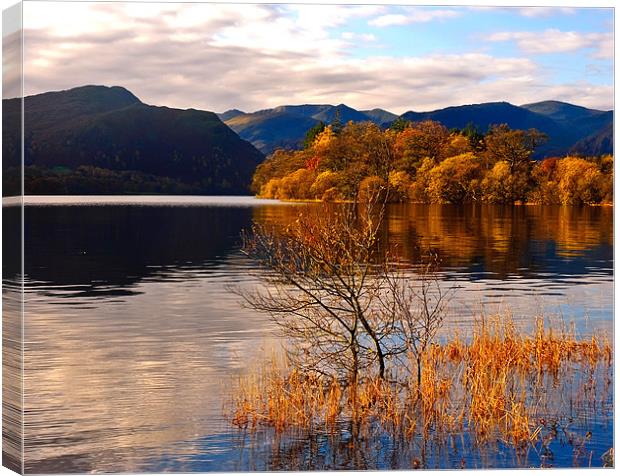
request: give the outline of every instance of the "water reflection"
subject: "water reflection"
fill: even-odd
[[[353,456],[307,454],[310,449],[324,448],[320,435],[294,442],[265,441],[249,450],[246,439],[231,431],[222,415],[222,402],[230,387],[230,376],[263,357],[272,343],[272,324],[263,316],[242,308],[227,290],[228,285],[252,286],[256,281],[252,264],[239,252],[240,232],[254,221],[284,223],[295,218],[301,205],[281,206],[254,202],[170,204],[161,199],[142,207],[135,204],[28,206],[25,211],[26,285],[26,470],[30,472],[143,471],[187,471],[269,469],[301,469],[309,460],[317,469],[350,466]],[[612,317],[613,252],[612,208],[491,207],[465,207],[400,205],[391,207],[384,232],[387,241],[396,245],[404,258],[413,262],[429,247],[441,254],[444,279],[461,287],[460,302],[450,325],[461,326],[479,302],[516,304],[518,312],[530,317],[537,296],[544,300],[542,305],[556,307],[585,325],[588,319],[610,328]],[[357,468],[392,467],[385,460],[374,461],[370,449],[361,455],[371,459]],[[399,460],[402,467],[411,467],[408,460]]]

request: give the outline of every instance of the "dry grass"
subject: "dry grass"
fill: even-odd
[[[275,358],[261,369],[240,380],[230,414],[231,421],[236,426],[255,430],[261,427],[270,427],[279,432],[294,429],[336,432],[340,423],[353,421],[362,429],[379,428],[396,437],[412,438],[417,435],[446,435],[467,431],[480,444],[499,439],[519,450],[524,450],[542,440],[544,423],[567,409],[564,403],[569,399],[572,405],[595,405],[597,386],[595,371],[611,367],[613,351],[606,337],[596,336],[579,341],[573,329],[554,329],[545,327],[543,319],[538,320],[534,332],[529,335],[520,333],[510,318],[504,316],[485,320],[476,324],[472,337],[466,341],[457,336],[440,345],[435,344],[423,355],[422,380],[419,389],[416,378],[398,382],[370,378],[361,380],[354,385],[343,385],[324,376],[303,374]]]

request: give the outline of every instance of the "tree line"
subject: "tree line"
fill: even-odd
[[[491,126],[485,134],[471,124],[462,129],[448,129],[439,122],[429,120],[415,123],[399,119],[385,130],[370,122],[341,124],[337,122],[327,125],[321,123],[309,130],[301,150],[277,150],[256,168],[252,184],[253,193],[265,198],[334,201],[365,201],[367,197],[380,192],[389,202],[412,201],[428,203],[460,203],[464,202],[566,204],[571,205],[613,203],[613,157],[553,157],[538,161],[532,159],[535,149],[548,138],[535,129],[513,130],[504,124]]]

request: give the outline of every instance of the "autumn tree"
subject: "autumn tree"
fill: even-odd
[[[492,126],[484,140],[486,150],[483,155],[486,168],[492,168],[496,162],[503,161],[508,164],[510,173],[514,174],[518,172],[525,173],[529,173],[532,165],[531,159],[535,149],[546,140],[546,135],[534,129],[525,130],[512,130],[505,124]]]
[[[311,197],[324,200],[327,192],[329,191],[328,195],[331,201],[339,195],[341,199],[343,194],[339,191],[343,180],[340,173],[331,171],[325,171],[320,173],[319,173],[310,189],[310,195]]]
[[[509,164],[504,161],[497,161],[491,170],[487,171],[481,183],[481,189],[484,200],[493,203],[511,204],[517,201],[525,201],[531,187],[528,174],[518,173],[511,174]]]
[[[280,179],[286,175],[299,169],[304,167],[307,160],[307,158],[303,152],[278,149],[266,159],[263,163],[259,164],[254,174],[251,189],[255,194],[263,195],[263,187],[272,179]]]
[[[447,158],[471,152],[474,152],[474,148],[471,145],[470,141],[463,135],[457,132],[451,133],[448,141],[445,145],[441,153],[442,158]]]
[[[536,147],[546,140],[546,136],[535,130],[512,130],[505,124],[491,127],[486,136],[482,136],[476,127],[470,124],[465,129],[448,131],[443,125],[433,121],[413,123],[403,120],[384,130],[372,122],[349,123],[340,127],[337,134],[333,125],[319,124],[308,132],[305,148],[297,151],[277,150],[256,168],[251,190],[263,197],[272,198],[318,199],[328,201],[355,200],[365,196],[369,185],[381,182],[387,189],[386,200],[402,201],[408,198],[415,201],[459,203],[470,200],[484,200],[491,203],[533,202],[538,203],[597,203],[613,201],[613,156],[581,158],[580,162],[552,157],[539,162],[532,159]],[[579,171],[586,174],[582,177],[578,176]]]
[[[558,162],[557,168],[558,184],[558,191],[561,202],[564,204],[574,205],[596,203],[600,202],[602,198],[603,180],[603,175],[595,164],[583,158],[571,157],[566,157]]]
[[[397,136],[394,147],[398,157],[396,165],[397,169],[406,171],[413,176],[424,158],[429,158],[436,162],[443,156],[444,149],[450,143],[450,135],[448,129],[439,123],[431,120],[411,124],[407,127]]]
[[[557,166],[560,160],[558,157],[550,157],[539,162],[532,168],[532,179],[533,185],[528,197],[529,202],[541,204],[560,204],[561,200],[559,194],[557,172]]]
[[[357,200],[361,203],[366,203],[375,199],[385,202],[388,197],[388,182],[379,176],[373,175],[365,178],[361,181],[358,190]]]
[[[478,182],[480,175],[480,164],[477,158],[471,153],[468,153],[446,159],[432,169],[429,174],[429,181],[427,191],[428,195],[433,202],[440,203],[460,203],[478,198],[477,193]]]
[[[390,201],[405,201],[409,196],[409,191],[412,184],[412,180],[410,176],[407,172],[394,170],[389,173],[388,182],[390,193]]]
[[[429,194],[429,189],[431,178],[431,172],[435,166],[435,162],[429,158],[425,158],[416,172],[415,179],[409,189],[409,196],[412,200],[425,203],[431,201]]]
[[[279,183],[276,198],[283,199],[304,199],[310,197],[310,190],[317,175],[312,171],[305,168],[301,168],[294,172],[283,177]]]
[[[340,190],[346,197],[354,199],[357,194],[360,182],[367,176],[375,175],[387,180],[392,160],[392,146],[389,135],[385,134],[378,126],[370,122],[354,123],[350,122],[337,135],[330,131],[329,127],[318,136],[311,152],[320,157],[317,168],[318,172],[331,171],[340,173],[343,180]],[[324,139],[323,135],[329,135],[329,140]]]

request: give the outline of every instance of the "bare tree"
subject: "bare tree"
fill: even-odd
[[[280,228],[255,224],[249,234],[245,234],[243,251],[268,269],[265,285],[256,290],[236,290],[247,306],[269,314],[289,341],[289,355],[298,368],[334,376],[353,384],[373,369],[381,379],[387,378],[388,362],[413,348],[416,353],[425,351],[443,320],[443,295],[433,304],[431,297],[435,293],[425,276],[417,288],[410,286],[420,280],[405,279],[394,255],[380,246],[380,232],[386,206],[377,193],[367,204],[306,210],[293,223]],[[431,274],[431,268],[425,268],[424,273]]]
[[[399,328],[407,350],[416,361],[417,369],[417,382],[419,387],[421,383],[422,371],[422,358],[429,348],[443,324],[447,308],[453,292],[453,288],[443,289],[437,275],[438,259],[436,255],[430,253],[428,262],[419,266],[415,280],[402,273],[393,272],[386,275],[389,289],[383,302],[385,313],[392,313],[398,316]]]
[[[251,235],[244,236],[244,252],[270,270],[267,286],[258,291],[240,293],[246,304],[255,309],[268,313],[281,328],[285,336],[296,341],[292,349],[293,356],[300,367],[340,376],[345,371],[351,381],[357,381],[360,371],[377,364],[379,377],[385,377],[386,361],[391,353],[386,339],[393,333],[393,319],[378,319],[373,305],[387,283],[382,269],[385,265],[378,243],[382,211],[367,207],[344,206],[338,211],[323,209],[317,214],[304,213],[293,223],[281,229],[254,224]]]

